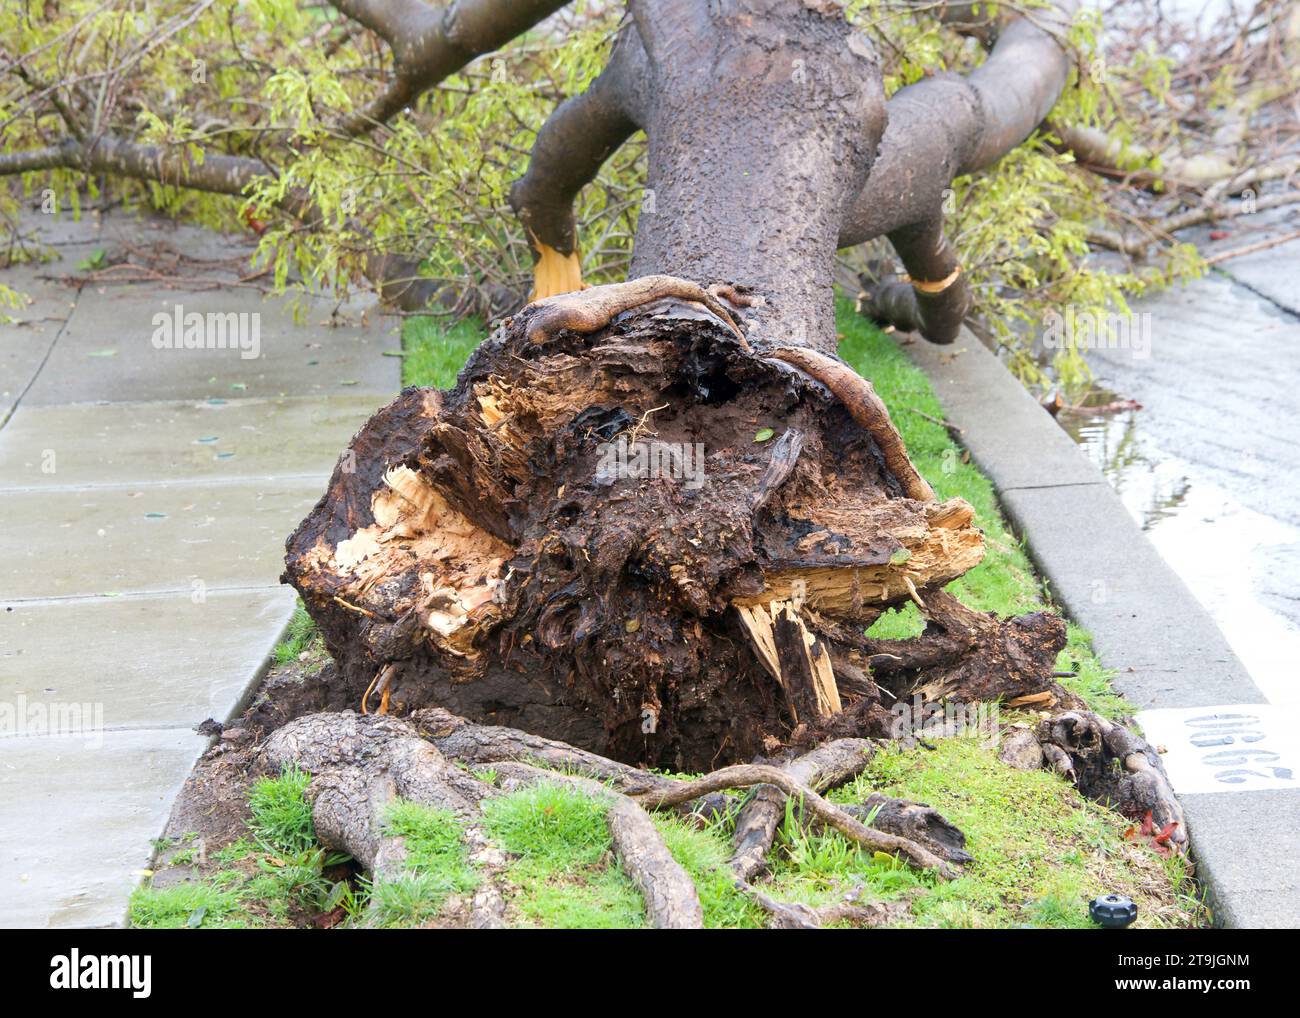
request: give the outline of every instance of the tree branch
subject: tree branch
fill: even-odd
[[[581,188],[591,182],[607,158],[640,126],[629,113],[626,101],[628,80],[637,63],[646,60],[636,30],[623,30],[617,38],[607,66],[586,91],[561,103],[538,131],[525,175],[511,187],[510,203],[528,231],[536,252],[540,255],[542,244],[568,256],[577,250],[573,204]]]
[[[342,119],[339,130],[351,135],[366,133],[415,101],[422,93],[484,53],[498,49],[563,6],[568,0],[457,0],[444,7],[432,7],[420,0],[329,0],[336,9],[382,37],[393,50],[395,74],[385,90],[362,109]]]
[[[995,163],[1027,138],[1052,108],[1066,83],[1071,62],[1057,34],[1068,27],[1078,0],[1056,0],[1052,8],[1038,13],[1035,20],[1019,15],[1001,27],[987,61],[967,77],[933,77],[901,89],[888,103],[888,120],[877,160],[864,187],[845,214],[839,235],[839,247],[853,246],[882,235],[888,236],[910,277],[910,283],[885,283],[869,295],[867,313],[902,329],[917,330],[930,342],[953,343],[971,302],[967,284],[942,228],[943,203],[952,179]],[[994,27],[968,3],[944,4],[937,12],[940,19],[987,41],[995,36]]]
[[[603,163],[645,122],[644,103],[649,94],[646,71],[647,57],[635,26],[627,26],[617,37],[608,63],[586,92],[563,101],[540,128],[532,149],[526,174],[511,187],[510,202],[525,229],[536,260],[533,296],[541,299],[582,287],[574,207],[579,191],[594,179]]]
[[[59,144],[33,150],[0,153],[0,175],[18,174],[64,167],[72,165],[70,151],[79,147],[74,138]]]

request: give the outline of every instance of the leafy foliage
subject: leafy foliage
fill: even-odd
[[[276,170],[239,199],[60,168],[23,173],[17,190],[62,208],[80,209],[83,200],[121,200],[227,230],[251,228],[261,235],[257,258],[280,288],[294,283],[345,290],[359,284],[366,259],[377,251],[405,254],[458,295],[460,314],[499,312],[527,291],[532,255],[506,200],[510,184],[523,173],[534,134],[558,102],[584,88],[601,70],[623,13],[622,4],[580,0],[495,54],[478,59],[369,135],[347,138],[338,129],[339,118],[362,107],[391,75],[391,56],[383,42],[327,5],[281,0],[158,0],[146,5],[120,0],[35,0],[0,8],[0,33],[7,59],[0,74],[0,113],[6,153],[48,146],[69,132],[49,100],[80,111],[80,130],[160,145],[198,164],[215,154],[257,157]],[[1044,365],[1028,341],[1045,309],[1067,304],[1086,312],[1126,311],[1128,298],[1197,270],[1196,256],[1176,244],[1141,272],[1098,264],[1085,243],[1089,225],[1116,220],[1106,183],[1076,168],[1039,133],[994,168],[954,182],[949,226],[978,297],[980,322],[1015,353],[1013,364],[1027,379],[1042,379]],[[1123,139],[1138,129],[1124,111],[1164,98],[1170,79],[1168,60],[1145,50],[1100,75],[1096,12],[1082,14],[1070,35],[1079,68],[1052,116],[1061,124],[1102,124]],[[890,0],[852,0],[845,8],[855,24],[877,44],[888,92],[938,71],[968,71],[983,59],[982,48],[936,21],[931,10]],[[644,178],[643,142],[639,138],[617,151],[579,200],[580,246],[587,281],[621,279],[627,268]],[[275,206],[294,189],[309,195],[321,219],[310,229]],[[1054,368],[1067,383],[1086,380],[1086,368],[1076,350],[1058,351]],[[13,222],[18,194],[0,190],[0,215]],[[1215,87],[1227,97],[1235,81],[1225,66]],[[1142,130],[1173,130],[1145,119]]]

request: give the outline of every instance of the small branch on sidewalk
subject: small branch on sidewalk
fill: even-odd
[[[1294,231],[1231,250],[1219,253],[1205,259],[1205,265],[1212,266],[1233,259],[1273,248],[1295,240],[1300,240],[1300,231]]]

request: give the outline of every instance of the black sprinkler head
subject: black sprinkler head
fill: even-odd
[[[1106,929],[1119,929],[1127,927],[1136,920],[1138,912],[1136,904],[1128,897],[1115,894],[1110,894],[1094,898],[1089,905],[1089,913],[1091,920]]]

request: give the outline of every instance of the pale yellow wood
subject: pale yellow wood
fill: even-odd
[[[555,249],[540,243],[536,243],[540,256],[534,267],[534,287],[530,299],[535,301],[583,289],[582,275],[580,258],[576,250],[568,255],[563,255]]]
[[[789,695],[789,684],[783,673],[775,645],[774,624],[777,618],[783,618],[797,626],[802,639],[812,681],[819,716],[825,717],[842,711],[842,703],[839,695],[829,654],[824,647],[818,647],[815,636],[810,632],[794,603],[782,600],[750,605],[735,604],[735,608],[761,663]],[[796,724],[800,720],[791,701],[791,708]]]

